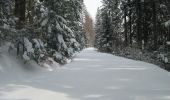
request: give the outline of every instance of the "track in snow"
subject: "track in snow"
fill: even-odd
[[[24,74],[19,75],[20,70],[16,74],[7,76],[5,75],[9,73],[4,73],[0,71],[0,100],[170,100],[170,73],[167,72],[154,65],[138,61],[136,61],[119,57],[108,54],[103,53],[99,53],[92,48],[86,49],[76,56],[72,63],[66,65],[56,69],[52,72],[47,72],[43,71],[36,74]],[[0,65],[0,70],[4,69]]]

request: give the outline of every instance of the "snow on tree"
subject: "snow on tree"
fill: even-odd
[[[103,4],[102,6],[98,11],[98,15],[97,13],[96,20],[97,20],[95,26],[96,35],[95,46],[99,51],[112,53],[113,52],[117,55],[127,57],[132,59],[136,59],[157,64],[161,64],[169,68],[170,69],[168,65],[170,56],[169,53],[170,49],[168,45],[168,41],[170,41],[170,33],[169,20],[170,12],[169,14],[170,8],[170,2],[166,0],[156,1],[158,0],[106,0],[102,0]],[[159,54],[164,55],[164,57],[159,58]]]
[[[44,6],[41,7],[42,14],[41,12],[41,14],[40,25],[42,29],[42,31],[45,37],[45,41],[47,44],[47,52],[58,62],[62,63],[66,63],[67,58],[71,58],[73,54],[81,49],[82,43],[81,45],[82,40],[80,41],[77,40],[77,36],[76,34],[82,34],[81,32],[81,28],[77,25],[71,23],[75,22],[73,23],[77,23],[81,20],[77,20],[77,19],[80,19],[80,16],[78,16],[81,12],[77,11],[77,10],[78,9],[74,8],[74,4],[72,5],[70,5],[70,3],[74,3],[77,1],[60,1],[53,0],[49,1],[44,1]],[[71,9],[76,9],[77,12],[75,13],[74,11],[74,16],[76,16],[75,14],[77,14],[77,18],[74,18],[71,12],[69,11],[67,11]],[[83,36],[80,36],[78,39],[84,38],[83,37]],[[64,57],[58,57],[57,54],[60,56],[62,55]],[[71,18],[73,19],[69,19],[70,18]]]
[[[75,52],[79,51],[84,48],[85,43],[84,42],[84,37],[82,21],[82,10],[83,0],[78,0],[80,1],[74,0],[40,0],[42,1],[34,0],[28,0],[30,1],[22,0],[0,0],[0,43],[2,43],[2,39],[8,40],[13,46],[10,47],[9,51],[13,50],[10,48],[12,47],[14,51],[16,51],[17,55],[25,61],[27,62],[31,60],[33,60],[37,62],[38,63],[44,62],[47,60],[52,58],[59,63],[63,64],[67,62],[72,57]]]
[[[97,21],[96,22],[95,31],[96,29],[96,45],[99,49],[100,51],[107,52],[112,52],[115,44],[116,44],[116,41],[118,41],[119,37],[118,33],[120,33],[121,21],[120,19],[121,17],[119,6],[119,1],[113,0],[103,0],[103,4],[102,8],[99,9],[96,18]]]

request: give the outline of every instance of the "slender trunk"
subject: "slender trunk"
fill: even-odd
[[[15,0],[15,8],[14,13],[16,17],[19,17],[19,7],[20,3],[19,5],[20,0]]]
[[[132,44],[132,18],[131,13],[132,15],[132,10],[130,8],[129,15],[129,42],[131,46]],[[130,0],[128,0],[128,3],[130,3]]]
[[[128,44],[128,40],[127,29],[127,18],[126,20],[127,13],[126,6],[124,6],[124,27],[125,31],[124,29],[125,41],[125,46],[129,45]]]
[[[33,7],[34,0],[29,0],[28,3],[28,15],[29,23],[32,24],[33,22],[33,14],[34,10],[33,12],[34,7],[33,9],[34,5]]]
[[[137,36],[138,48],[141,49],[142,49],[142,45],[141,36],[141,9],[140,0],[136,0],[136,5],[137,19]]]
[[[156,16],[156,7],[155,0],[152,0],[152,4],[153,12],[153,28],[154,42],[154,50],[158,49],[157,48],[157,39],[158,37],[157,30],[156,19],[157,21]]]
[[[14,12],[16,17],[18,17],[17,28],[17,29],[21,29],[22,28],[24,24],[23,24],[25,21],[25,15],[26,7],[25,3],[26,5],[26,0],[15,0],[15,8]]]
[[[23,22],[25,21],[25,17],[26,5],[26,0],[20,0],[20,21]]]

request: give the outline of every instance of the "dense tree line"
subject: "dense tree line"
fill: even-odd
[[[164,66],[169,68],[170,58],[170,20],[169,22],[170,16],[170,1],[166,0],[102,0],[103,4],[98,10],[98,13],[96,17],[97,22],[96,20],[95,30],[97,35],[96,36],[95,45],[99,50],[99,51],[112,53],[134,59],[136,59],[163,65]]]
[[[84,25],[83,23],[84,28],[83,28],[85,32],[86,38],[87,43],[86,41],[86,43],[87,45],[85,46],[89,47],[93,47],[94,46],[95,34],[94,29],[94,25],[93,20],[87,10],[85,8],[84,13]]]
[[[33,60],[39,63],[48,61],[50,57],[51,58],[58,62],[63,64],[67,62],[67,59],[71,58],[75,52],[79,51],[83,49],[85,45],[85,36],[83,28],[83,0],[0,0],[0,43],[1,45],[6,42],[10,42],[9,52],[16,52],[17,56],[25,61]]]

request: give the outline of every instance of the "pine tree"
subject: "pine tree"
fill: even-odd
[[[85,19],[84,25],[84,29],[86,33],[87,43],[88,48],[89,47],[93,47],[94,45],[95,36],[94,29],[93,20],[87,11],[85,11],[85,16],[84,21]]]
[[[0,29],[0,31],[4,29],[4,26],[6,28],[10,28],[10,30],[15,29],[12,31],[5,32],[13,35],[5,34],[5,35],[9,36],[11,44],[13,44],[17,54],[20,58],[24,59],[25,62],[32,60],[34,60],[38,63],[44,62],[45,61],[50,57],[54,59],[58,62],[63,64],[67,62],[67,59],[72,57],[75,52],[79,51],[84,48],[85,42],[83,27],[83,19],[82,14],[83,4],[83,0],[78,0],[80,1],[74,0],[39,0],[41,1],[35,0],[1,0],[0,5],[2,5],[0,9],[0,15],[2,15],[0,19],[0,25],[2,29]],[[13,15],[15,15],[15,21],[13,16]],[[3,34],[0,36],[4,36],[4,32]]]
[[[97,32],[96,39],[97,44],[95,45],[99,45],[101,50],[101,51],[108,52],[112,52],[115,47],[113,46],[117,46],[116,45],[119,40],[119,36],[118,34],[120,33],[121,23],[121,19],[120,21],[121,15],[119,7],[120,2],[119,2],[116,0],[103,0],[103,7],[100,12],[97,16],[101,15],[100,16],[100,18],[97,18],[96,29],[96,34]],[[103,20],[100,20],[101,19]],[[98,21],[99,20],[101,21]]]
[[[99,49],[100,49],[101,43],[100,38],[101,40],[101,33],[103,29],[102,30],[102,26],[101,21],[102,23],[101,15],[101,11],[99,7],[97,10],[96,18],[95,27],[95,34],[96,32],[95,39],[95,45],[94,46]]]
[[[78,34],[83,34],[79,25],[81,17],[80,14],[82,13],[76,10],[78,10],[78,8],[73,8],[77,6],[76,4],[78,3],[79,5],[79,2],[75,1],[60,1],[52,0],[50,1],[45,1],[45,7],[47,7],[46,15],[42,17],[41,24],[42,30],[44,30],[46,39],[45,39],[47,43],[48,47],[48,51],[51,56],[53,56],[56,61],[62,63],[66,63],[66,59],[72,57],[73,53],[79,50],[80,50],[81,46],[77,41],[77,35]],[[80,35],[78,37],[78,39],[81,39],[84,37]],[[77,12],[70,13],[71,12],[75,10]],[[84,42],[81,40],[80,43]],[[75,16],[77,17],[72,17]],[[79,6],[81,6],[80,4]],[[70,19],[71,18],[73,19]]]

